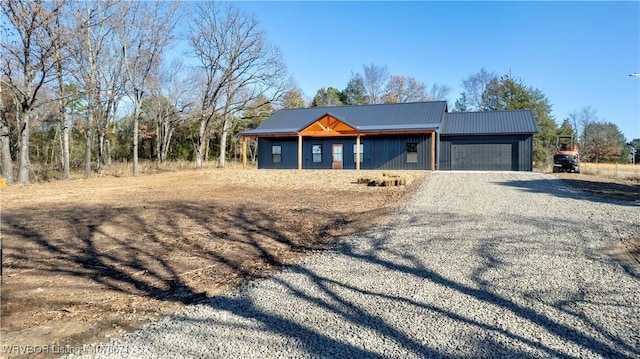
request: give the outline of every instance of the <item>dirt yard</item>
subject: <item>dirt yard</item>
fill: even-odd
[[[383,177],[382,171],[306,171],[209,170],[185,171],[142,176],[137,178],[104,178],[45,183],[22,187],[10,186],[1,190],[2,279],[1,328],[3,356],[7,356],[5,347],[19,345],[26,352],[78,350],[82,345],[104,342],[175,312],[186,304],[200,301],[229,289],[248,279],[263,276],[282,266],[299,260],[310,252],[331,246],[348,234],[364,230],[389,220],[405,197],[414,189],[427,172],[390,172],[407,180],[407,185],[395,187],[371,187],[357,183],[360,177]]]
[[[632,201],[640,201],[640,177],[635,177],[620,179],[606,177],[586,174],[562,173],[553,174],[562,179],[568,184],[575,188],[593,195],[601,197]]]
[[[186,304],[200,301],[229,289],[249,279],[263,276],[314,251],[332,246],[346,235],[389,221],[402,202],[429,173],[391,171],[408,181],[405,187],[371,187],[357,183],[360,177],[382,178],[382,171],[303,171],[223,170],[207,169],[200,171],[183,171],[141,176],[137,178],[103,178],[43,183],[24,187],[12,186],[0,190],[2,251],[1,340],[2,349],[9,345],[23,345],[25,350],[64,350],[67,345],[76,350],[86,344],[104,342],[176,312]],[[587,175],[558,174],[566,183],[594,195],[640,202],[640,184],[632,181],[615,181]],[[631,240],[617,250],[628,254],[631,261],[640,260],[640,241]],[[49,355],[21,355],[43,357]]]

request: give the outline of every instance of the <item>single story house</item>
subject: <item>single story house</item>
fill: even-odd
[[[275,169],[357,169],[440,170],[480,170],[531,171],[533,162],[533,134],[538,132],[533,112],[529,110],[478,112],[448,112],[446,101],[427,102],[285,109],[277,111],[256,129],[242,132],[242,160],[246,168],[246,139],[252,137],[258,140],[258,168]]]

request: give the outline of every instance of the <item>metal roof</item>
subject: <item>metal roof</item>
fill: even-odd
[[[243,135],[292,134],[296,134],[323,116],[330,115],[352,126],[360,132],[370,132],[408,130],[437,130],[443,122],[447,107],[446,101],[434,101],[430,102],[402,103],[348,106],[320,107],[297,109],[285,109],[277,111],[257,128],[253,130],[242,132]]]
[[[458,112],[446,113],[444,122],[440,130],[441,135],[463,135],[470,134],[474,135],[493,134],[531,134],[539,132],[532,110],[512,110],[510,111],[467,112]]]
[[[491,111],[483,112],[447,112],[447,101],[428,102],[345,106],[302,108],[304,109],[283,109],[274,113],[256,129],[242,132],[242,135],[255,136],[278,135],[295,135],[325,115],[331,116],[363,133],[370,132],[425,130],[438,130],[443,135],[460,135],[507,134],[531,134],[539,132],[532,110]]]

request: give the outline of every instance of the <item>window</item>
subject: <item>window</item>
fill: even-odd
[[[281,163],[281,146],[279,145],[275,145],[273,146],[272,147],[272,162],[275,163]]]
[[[363,144],[360,144],[359,146],[360,160],[361,164],[363,161],[364,148]],[[353,147],[354,161],[355,163],[357,158],[356,151],[357,147],[354,143]]]
[[[322,161],[322,146],[318,144],[316,145],[312,145],[312,161],[315,163],[321,163]]]
[[[406,162],[409,163],[416,163],[418,162],[417,149],[417,143],[407,143],[406,146],[406,151],[407,153],[406,158]]]

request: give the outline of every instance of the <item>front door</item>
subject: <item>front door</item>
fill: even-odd
[[[341,144],[333,144],[332,147],[332,169],[342,169],[343,167],[343,145]]]

